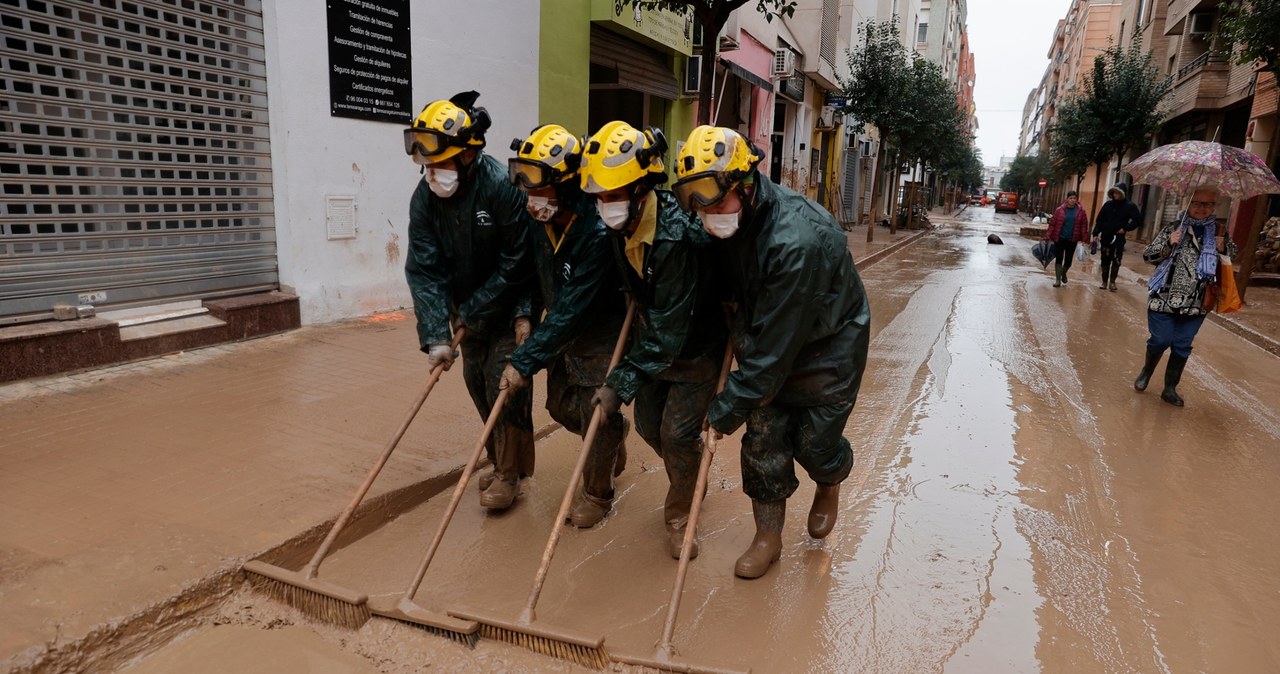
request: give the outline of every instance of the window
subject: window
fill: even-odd
[[[917,36],[916,43],[927,43],[928,23],[919,23],[917,30]]]

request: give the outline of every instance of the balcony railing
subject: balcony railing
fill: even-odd
[[[1210,60],[1210,52],[1205,52],[1191,62],[1179,69],[1177,77],[1181,79],[1192,72],[1207,65]]]

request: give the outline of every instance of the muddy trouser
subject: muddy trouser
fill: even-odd
[[[487,454],[494,467],[495,479],[511,482],[534,473],[534,447],[532,417],[532,383],[507,398],[498,424],[486,443]],[[487,418],[498,395],[500,378],[508,357],[515,347],[514,335],[506,334],[495,337],[468,337],[461,342],[463,361],[463,375],[469,393],[483,421]]]
[[[556,361],[547,369],[548,390],[546,407],[552,418],[574,434],[584,437],[595,409],[590,402],[597,388],[603,383],[607,370],[609,354],[588,357],[583,357],[567,354]],[[601,420],[584,468],[582,485],[587,495],[598,501],[611,501],[613,497],[613,474],[620,444],[624,438],[626,421],[621,413],[614,413]]]
[[[744,492],[753,500],[769,502],[788,498],[798,487],[793,461],[800,464],[815,482],[833,485],[842,482],[850,473],[853,461],[850,443],[843,436],[846,422],[852,411],[853,403],[843,402],[834,404],[800,407],[771,404],[751,412],[746,421],[747,429],[742,441],[741,460]]]
[[[1113,283],[1117,277],[1122,260],[1125,242],[1123,238],[1116,237],[1113,243],[1109,244],[1104,244],[1100,246],[1101,273],[1101,279],[1104,283],[1109,282]]]
[[[634,401],[633,413],[637,432],[657,453],[664,462],[670,485],[664,504],[664,520],[670,529],[681,529],[687,521],[692,502],[702,450],[701,430],[706,413],[714,394],[716,382],[714,372],[710,379],[691,382],[651,381],[638,388]]]

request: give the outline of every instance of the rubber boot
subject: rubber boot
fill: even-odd
[[[1118,271],[1121,263],[1118,260],[1113,262],[1109,279],[1109,289],[1112,293],[1117,291],[1116,279],[1118,275]]]
[[[1055,262],[1055,281],[1052,287],[1061,287],[1062,283],[1062,264],[1059,262]]]
[[[595,496],[584,490],[579,493],[577,502],[571,511],[569,517],[571,523],[575,526],[581,528],[589,528],[600,522],[611,511],[612,493],[607,497],[601,497]]]
[[[668,552],[673,559],[679,559],[681,554],[685,533],[687,529],[687,518],[684,521],[677,523],[668,522],[666,526]],[[694,559],[698,557],[700,550],[696,528],[690,552],[690,559]]]
[[[766,502],[752,500],[752,507],[757,530],[753,540],[746,551],[737,559],[735,566],[735,575],[747,579],[757,578],[765,574],[773,562],[779,559],[781,554],[781,531],[785,515],[786,499]]]
[[[1145,362],[1139,374],[1134,383],[1134,388],[1138,391],[1145,391],[1149,383],[1151,377],[1163,354],[1163,349],[1155,349],[1148,346],[1146,352]]]
[[[1109,260],[1101,263],[1101,282],[1100,289],[1107,290],[1108,278],[1110,274],[1112,264]]]
[[[817,483],[813,501],[808,518],[808,531],[810,536],[815,539],[823,539],[832,531],[838,515],[840,484],[831,484]]]
[[[1184,400],[1177,394],[1176,387],[1180,381],[1187,359],[1178,355],[1171,353],[1165,371],[1165,386],[1160,397],[1166,402],[1179,407],[1184,406]]]

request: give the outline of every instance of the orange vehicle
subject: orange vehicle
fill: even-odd
[[[1000,192],[997,196],[995,206],[995,212],[1006,212],[1016,213],[1018,206],[1018,194],[1015,192]]]

